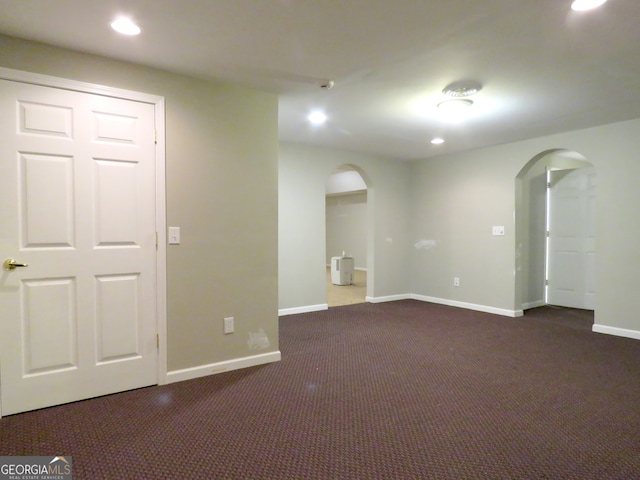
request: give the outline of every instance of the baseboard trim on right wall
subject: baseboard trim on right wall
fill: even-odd
[[[421,301],[445,305],[462,308],[510,317],[520,317],[524,315],[523,310],[511,310],[464,302],[414,294],[410,294],[409,298]]]
[[[640,331],[626,329],[597,324],[593,324],[592,331],[596,333],[600,333],[640,340]]]

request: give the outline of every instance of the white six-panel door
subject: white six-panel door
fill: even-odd
[[[573,170],[559,170],[550,172],[549,207],[548,277],[547,304],[594,310],[595,306],[596,291],[595,280],[595,248],[596,230],[595,225],[596,211],[596,173],[594,168],[581,168]]]
[[[0,80],[0,263],[11,258],[28,266],[0,270],[0,379],[2,416],[157,383],[156,302],[155,149],[154,106],[146,103]]]

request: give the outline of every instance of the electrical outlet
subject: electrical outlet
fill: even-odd
[[[224,318],[224,334],[229,334],[234,333],[234,317],[228,317]]]
[[[453,281],[453,285],[456,287],[459,287],[460,285],[460,281],[459,277],[454,277]]]

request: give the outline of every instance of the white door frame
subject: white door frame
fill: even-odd
[[[158,384],[167,384],[167,351],[166,266],[166,227],[165,146],[165,101],[164,97],[94,84],[0,67],[0,79],[36,85],[111,97],[151,104],[155,106],[156,148],[155,152],[156,172],[155,192],[156,196],[156,206],[155,215],[157,240],[156,259],[156,319],[159,344],[157,362]]]

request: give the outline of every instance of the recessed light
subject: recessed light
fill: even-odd
[[[325,123],[327,119],[327,117],[324,113],[320,112],[312,112],[307,118],[312,124],[317,125],[321,125]]]
[[[433,138],[430,143],[436,145],[442,144],[446,141],[444,139],[437,137],[435,138]]]
[[[596,8],[604,4],[608,0],[574,0],[571,6],[572,10],[577,11],[584,11]]]
[[[131,20],[128,18],[121,17],[113,21],[110,25],[115,31],[124,35],[133,36],[137,35],[141,33],[141,28]]]

